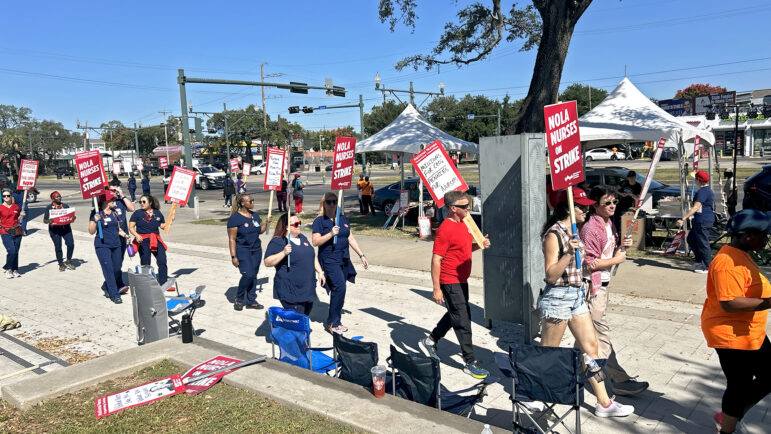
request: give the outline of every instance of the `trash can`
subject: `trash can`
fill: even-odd
[[[168,338],[169,334],[169,320],[165,297],[161,287],[155,278],[153,268],[149,266],[141,266],[129,271],[128,276],[133,308],[134,322],[137,328],[137,343],[141,345]]]
[[[321,171],[321,167],[318,165],[316,166],[315,167],[315,172],[319,172]]]

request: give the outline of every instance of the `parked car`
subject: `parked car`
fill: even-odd
[[[146,166],[143,168],[143,172],[149,172],[151,176],[163,176],[164,174],[164,169],[154,166]],[[172,169],[170,165],[169,170]]]
[[[584,156],[586,163],[595,160],[615,160],[624,159],[625,155],[622,151],[618,151],[614,154],[611,149],[601,148],[596,148],[585,152]]]
[[[678,152],[676,148],[670,147],[666,147],[662,150],[662,154],[660,158],[661,161],[670,161],[677,160],[678,158]]]
[[[331,165],[329,165],[325,167],[325,172],[331,172],[333,170],[333,166]]]
[[[389,214],[393,206],[399,199],[401,187],[399,182],[395,182],[375,190],[373,200],[373,204],[376,210],[382,210],[386,215]],[[414,178],[405,178],[404,183],[404,189],[409,190],[411,186],[419,183],[420,179],[416,177]],[[424,186],[423,192],[424,200],[431,200],[431,196],[427,188]]]
[[[58,176],[74,176],[74,168],[72,167],[65,166],[61,167],[58,167],[54,169],[54,174]]]
[[[263,162],[255,165],[250,169],[251,174],[256,174],[260,175],[264,173],[266,167],[266,163]]]
[[[742,206],[743,209],[755,209],[767,212],[771,211],[771,164],[762,166],[761,171],[751,176],[746,179],[743,187],[744,195]]]
[[[224,182],[226,175],[224,172],[212,166],[204,165],[203,166],[193,167],[196,172],[195,187],[203,190],[207,190],[211,188],[221,188],[224,186]],[[174,165],[169,167],[167,176],[163,178],[164,190],[166,190],[174,167],[178,165]]]
[[[588,187],[590,188],[596,185],[602,184],[614,186],[619,186],[626,180],[626,176],[630,169],[618,167],[595,168],[587,167],[585,170],[585,181]],[[670,197],[679,198],[681,189],[677,186],[670,186],[657,181],[653,179],[649,187],[649,191],[652,195],[653,207],[657,207],[659,201],[665,197]],[[638,184],[644,184],[646,175],[641,173],[636,173],[636,180]]]

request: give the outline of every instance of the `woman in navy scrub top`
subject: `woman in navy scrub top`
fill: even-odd
[[[103,293],[116,304],[123,303],[120,294],[127,292],[128,287],[118,287],[122,282],[122,263],[120,238],[128,237],[121,227],[117,215],[113,210],[117,198],[108,189],[104,194],[98,197],[99,212],[91,211],[88,230],[91,235],[95,235],[95,250],[105,281],[102,286]],[[102,238],[98,234],[98,226],[101,222]]]
[[[325,324],[325,329],[331,333],[341,334],[349,330],[340,323],[346,290],[346,281],[355,282],[356,271],[350,260],[349,245],[358,254],[365,269],[368,268],[368,262],[364,254],[350,230],[349,221],[344,215],[340,215],[339,222],[335,222],[337,207],[337,197],[335,193],[329,192],[324,195],[321,203],[319,215],[314,221],[312,227],[312,244],[318,247],[318,259],[324,271],[326,282],[325,288],[330,295],[329,314]],[[337,235],[337,243],[333,244],[335,235]]]
[[[273,297],[281,302],[282,307],[309,316],[314,302],[317,298],[315,289],[317,272],[322,287],[325,283],[324,273],[316,257],[314,248],[306,237],[300,231],[301,220],[295,215],[291,217],[289,228],[287,228],[287,214],[283,214],[278,220],[273,236],[266,249],[264,263],[268,267],[276,267],[276,273],[274,277]],[[287,241],[287,229],[288,229],[291,241]],[[288,264],[287,257],[290,253],[291,264]]]
[[[160,229],[165,229],[167,225],[164,215],[160,212],[158,200],[150,195],[141,195],[139,202],[141,209],[134,212],[129,222],[129,228],[130,232],[134,237],[133,246],[140,256],[140,265],[151,265],[151,255],[155,256],[158,269],[157,280],[160,285],[164,285],[168,279],[168,270],[166,256],[167,247],[161,238],[160,233]],[[175,288],[169,288],[170,291]]]
[[[231,215],[227,224],[227,230],[229,241],[229,248],[233,265],[239,269],[241,275],[234,303],[234,309],[239,312],[245,307],[249,309],[261,309],[265,307],[256,301],[256,286],[257,276],[262,258],[262,250],[259,235],[265,232],[268,224],[273,219],[269,217],[263,222],[258,215],[252,212],[254,201],[250,194],[240,194],[236,196],[231,211]]]

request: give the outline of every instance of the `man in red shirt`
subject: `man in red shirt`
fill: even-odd
[[[481,247],[474,244],[470,232],[462,220],[467,214],[470,203],[468,196],[462,191],[453,191],[445,194],[444,201],[449,215],[442,223],[436,233],[433,250],[431,269],[433,288],[433,299],[438,304],[445,302],[448,311],[429,335],[419,341],[419,347],[429,357],[439,358],[436,349],[436,344],[452,328],[456,334],[465,364],[464,372],[478,379],[488,377],[488,371],[482,368],[475,358],[472,343],[470,307],[468,303],[469,297],[467,280],[471,272],[472,252]],[[484,248],[490,247],[490,241],[485,237]]]

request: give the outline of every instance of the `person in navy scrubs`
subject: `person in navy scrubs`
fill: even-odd
[[[139,253],[141,265],[151,265],[151,255],[155,255],[157,266],[157,280],[160,285],[164,285],[168,279],[168,270],[166,256],[167,247],[161,238],[160,234],[160,230],[166,228],[167,224],[164,216],[159,209],[159,203],[157,199],[150,195],[142,195],[139,201],[140,209],[134,212],[131,217],[129,223],[129,231],[134,237],[133,245],[135,250]],[[174,288],[169,288],[169,290],[174,290]]]
[[[232,264],[239,269],[241,276],[235,298],[234,309],[239,312],[245,307],[249,309],[261,309],[265,307],[256,301],[256,290],[257,276],[262,258],[262,250],[259,235],[265,232],[272,217],[269,217],[263,222],[258,215],[252,211],[255,202],[250,194],[237,194],[232,205],[231,215],[227,223],[227,230]]]
[[[142,187],[142,193],[145,195],[149,195],[151,194],[150,187],[150,183],[149,172],[145,172],[143,177],[141,181]]]
[[[111,186],[106,188],[113,193],[112,194],[116,196],[116,201],[114,211],[120,224],[122,230],[126,233],[130,233],[128,225],[129,217],[129,212],[133,212],[135,208],[134,202],[127,197],[123,196],[122,191],[119,187]],[[121,261],[125,259],[126,250],[128,243],[127,238],[120,238],[121,246]]]
[[[301,220],[295,215],[291,217],[289,227],[287,227],[287,214],[283,214],[278,220],[273,236],[266,249],[264,263],[268,267],[276,267],[276,273],[274,277],[273,295],[274,299],[278,299],[284,309],[293,310],[300,314],[309,315],[317,298],[315,289],[317,272],[321,286],[325,284],[324,273],[316,257],[314,248],[309,241],[301,232]],[[287,240],[287,234],[291,236]]]
[[[130,195],[131,200],[132,202],[136,201],[136,199],[135,192],[137,187],[136,184],[136,179],[133,172],[132,171],[129,175],[128,184],[128,188]]]
[[[114,210],[117,197],[110,190],[106,190],[104,194],[98,197],[99,212],[92,210],[90,216],[88,230],[91,235],[95,235],[94,247],[105,280],[102,285],[102,289],[106,297],[110,298],[115,304],[122,304],[121,294],[128,292],[128,287],[122,285],[122,263],[120,238],[127,238],[128,234],[121,228],[120,223]],[[98,226],[102,227],[100,238]]]
[[[321,202],[319,215],[314,221],[312,227],[312,246],[318,246],[318,259],[324,272],[326,283],[325,288],[330,295],[329,314],[325,324],[325,329],[331,333],[341,334],[349,330],[340,323],[346,290],[346,281],[355,282],[356,271],[350,259],[349,246],[358,254],[365,269],[368,269],[368,262],[350,229],[349,221],[344,215],[340,215],[339,221],[335,222],[337,207],[337,195],[332,192],[326,192]],[[335,245],[334,236],[338,237]]]

